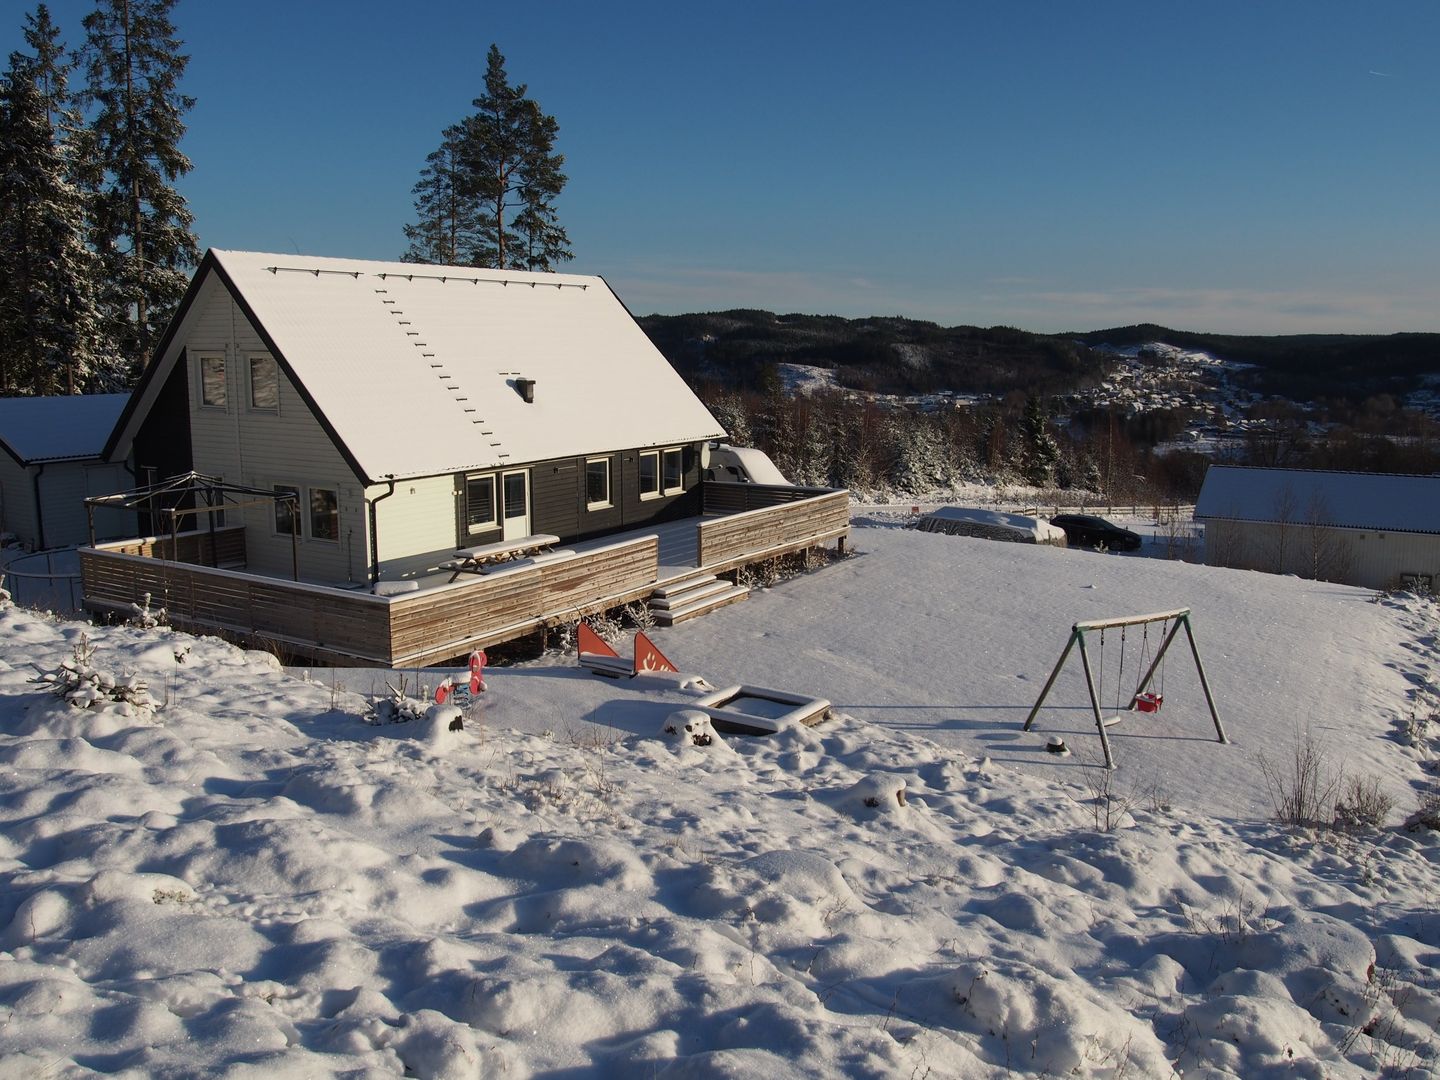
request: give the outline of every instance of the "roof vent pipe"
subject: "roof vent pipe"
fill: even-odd
[[[527,404],[534,402],[536,380],[525,378],[517,378],[515,381],[515,388],[522,398]]]

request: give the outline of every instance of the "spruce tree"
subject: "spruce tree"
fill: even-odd
[[[177,88],[188,62],[169,16],[174,0],[98,0],[97,8],[83,20],[87,38],[83,53],[87,82],[83,98],[93,111],[86,183],[89,188],[92,244],[99,255],[106,285],[99,299],[110,330],[133,374],[143,364],[186,288],[189,270],[198,260],[198,244],[192,231],[193,217],[174,183],[192,168],[179,146],[184,130],[183,115],[194,101]]]
[[[38,55],[11,54],[9,67],[0,83],[0,260],[6,271],[0,275],[0,394],[76,393],[103,383],[112,357],[104,345],[94,295],[97,261],[84,243],[85,225],[82,196],[69,179],[70,163],[55,127],[58,118],[70,117],[61,47],[43,6],[30,18],[26,36]]]
[[[473,101],[474,113],[445,131],[441,147],[429,157],[415,189],[417,222],[404,228],[411,245],[403,257],[416,262],[451,262],[506,269],[547,270],[572,257],[567,233],[559,223],[554,204],[567,179],[561,170],[565,158],[553,150],[559,124],[526,95],[526,85],[511,86],[498,46],[489,47],[484,94]]]
[[[1027,482],[1039,488],[1053,484],[1056,465],[1060,456],[1058,444],[1048,430],[1048,418],[1042,399],[1036,396],[1029,396],[1026,401],[1023,421],[1024,475]]]

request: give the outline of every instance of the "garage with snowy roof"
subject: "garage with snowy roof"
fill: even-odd
[[[1204,525],[1206,562],[1211,565],[1265,571],[1379,589],[1400,588],[1431,590],[1440,585],[1440,476],[1265,468],[1215,465],[1208,470],[1195,510],[1196,521]]]
[[[103,463],[100,453],[128,398],[126,394],[0,398],[0,536],[31,551],[84,543],[89,538],[84,498],[125,487],[132,478],[122,465]],[[122,536],[128,523],[102,514],[96,525],[100,536]]]

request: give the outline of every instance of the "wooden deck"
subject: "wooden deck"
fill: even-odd
[[[320,662],[406,666],[434,663],[649,597],[658,585],[700,572],[718,573],[848,537],[848,492],[707,483],[703,503],[707,515],[570,545],[576,554],[551,561],[519,564],[450,583],[448,572],[420,580],[420,590],[391,596],[257,575],[225,567],[244,563],[244,529],[235,527],[103,544],[79,551],[86,608],[126,614],[149,593],[152,607],[164,607],[175,627],[257,643]]]

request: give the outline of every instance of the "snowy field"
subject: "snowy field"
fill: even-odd
[[[842,715],[814,729],[690,746],[659,733],[667,716],[691,697],[676,681],[603,681],[560,656],[488,674],[490,688],[457,732],[443,718],[376,727],[365,722],[366,694],[398,673],[284,674],[270,657],[162,630],[96,629],[11,607],[0,623],[0,1076],[368,1076],[981,1077],[1347,1077],[1436,1075],[1440,1011],[1437,840],[1398,828],[1425,783],[1434,735],[1406,726],[1434,709],[1436,606],[1425,600],[1171,562],[914,533],[876,516],[853,535],[856,557],[756,593],[746,602],[653,636],[676,663],[718,685],[743,682],[826,696]],[[1019,729],[1075,620],[1188,606],[1231,744],[1216,743],[1187,653],[1171,652],[1162,713],[1110,728],[1118,763],[1109,804],[1097,799],[1099,743],[1073,660],[1031,734]],[[1379,778],[1397,802],[1385,831],[1291,832],[1272,823],[1260,760],[1284,763],[1303,728],[1354,775]],[[88,632],[96,670],[144,677],[163,707],[72,706],[31,680],[70,657]],[[1125,672],[1107,639],[1105,698],[1134,688],[1137,640],[1129,638]],[[1057,759],[1042,748],[1057,733],[1076,751]]]

